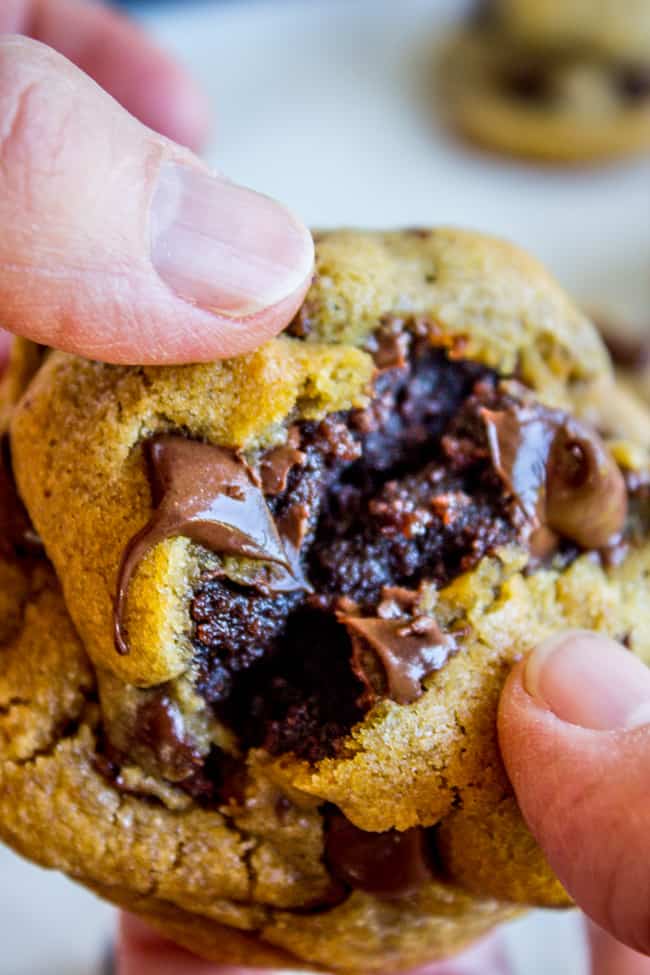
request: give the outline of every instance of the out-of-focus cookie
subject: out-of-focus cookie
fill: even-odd
[[[457,33],[444,56],[440,80],[445,108],[452,123],[466,136],[483,146],[508,154],[559,163],[589,162],[632,155],[650,150],[650,5],[647,1],[625,4],[635,9],[617,16],[612,3],[605,19],[596,0],[583,0],[578,4],[524,0],[498,1],[482,7],[483,12]],[[604,23],[621,25],[619,32],[604,28]]]

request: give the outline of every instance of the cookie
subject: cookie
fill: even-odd
[[[527,0],[498,0],[481,6],[480,11],[452,40],[443,59],[440,82],[445,108],[453,125],[464,135],[483,146],[507,154],[558,163],[576,163],[612,159],[647,151],[650,147],[650,5],[645,0],[624,4],[632,9],[627,16],[612,2],[606,16],[593,0],[573,4]]]
[[[25,511],[22,530],[6,548],[0,585],[7,606],[0,655],[0,831],[7,842],[36,861],[65,871],[103,896],[142,915],[189,949],[222,963],[391,973],[449,955],[526,906],[571,903],[521,819],[498,753],[495,724],[499,693],[512,662],[538,641],[567,626],[607,632],[650,661],[650,628],[644,621],[650,574],[649,518],[650,426],[646,408],[617,385],[606,350],[590,322],[536,262],[503,242],[455,230],[413,230],[400,233],[334,232],[317,236],[317,274],[302,308],[284,335],[236,361],[170,368],[118,367],[48,352],[11,413],[11,463]]]

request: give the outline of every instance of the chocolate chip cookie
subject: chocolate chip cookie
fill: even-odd
[[[547,635],[575,625],[607,632],[650,661],[650,630],[645,621],[650,577],[650,423],[646,407],[617,385],[606,350],[592,325],[536,262],[505,243],[458,230],[412,230],[400,233],[334,232],[317,236],[316,279],[287,333],[247,356],[225,362],[169,368],[117,367],[19,344],[5,390],[4,537],[0,575],[0,834],[36,862],[60,869],[114,902],[137,912],[188,948],[223,963],[393,973],[452,953],[527,905],[565,905],[570,902],[524,825],[499,757],[495,725],[498,696],[512,662]]]
[[[513,155],[561,163],[593,161],[636,154],[650,149],[650,4],[645,0],[606,1],[584,0],[573,4],[554,0],[484,0],[477,5],[473,17],[451,42],[444,61],[441,82],[451,122],[465,135],[484,146]]]

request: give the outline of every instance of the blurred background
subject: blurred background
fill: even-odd
[[[207,89],[214,107],[214,134],[207,154],[210,162],[238,181],[282,199],[314,226],[358,225],[372,227],[450,223],[485,230],[510,238],[538,255],[580,301],[638,329],[650,329],[650,159],[608,166],[565,170],[517,163],[486,154],[455,141],[436,116],[431,68],[444,35],[469,7],[464,0],[144,0],[121,4],[189,68]],[[0,848],[0,975],[100,975],[113,924],[113,911],[59,876],[42,873]],[[538,913],[507,928],[506,937],[517,975],[585,975],[581,929],[575,915]]]

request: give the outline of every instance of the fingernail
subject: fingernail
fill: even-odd
[[[209,311],[234,317],[247,316],[277,303],[293,294],[305,281],[313,265],[313,242],[308,230],[283,206],[272,199],[191,166],[177,163],[166,163],[162,167],[152,203],[150,223],[152,261],[160,277],[180,297]]]
[[[549,639],[539,646],[527,659],[523,678],[525,687],[529,694],[563,721],[588,729],[611,730],[631,728],[650,723],[650,670],[629,651],[609,638],[580,630],[567,632]]]

